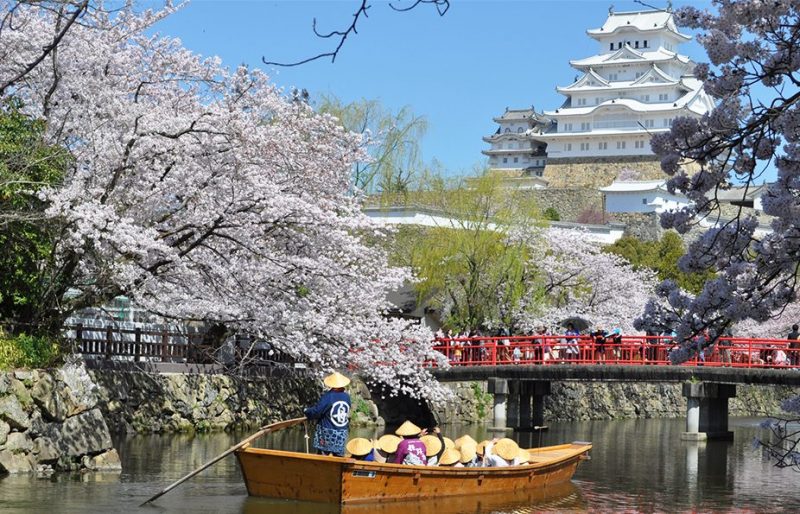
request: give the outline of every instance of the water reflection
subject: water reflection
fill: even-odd
[[[344,507],[248,498],[235,459],[226,459],[157,501],[155,506],[139,509],[137,505],[157,491],[223,451],[242,438],[243,434],[156,436],[132,436],[118,442],[125,471],[114,474],[57,475],[49,478],[17,476],[0,479],[0,512],[105,513],[109,512],[262,513],[391,513],[430,514],[512,512],[605,511],[652,512],[675,511],[795,511],[800,502],[800,474],[774,468],[749,444],[758,431],[758,419],[731,419],[735,437],[734,442],[681,442],[682,420],[646,420],[550,423],[550,429],[540,435],[543,446],[576,440],[593,441],[592,460],[580,464],[574,482],[557,489],[534,491],[530,496],[489,498],[479,497],[448,498],[435,501]],[[302,428],[272,435],[258,445],[304,451],[305,441]],[[454,438],[467,433],[479,440],[489,437],[484,427],[445,427],[445,434]],[[523,446],[538,447],[539,433],[534,432],[515,435]],[[368,437],[380,434],[367,429],[353,434]]]

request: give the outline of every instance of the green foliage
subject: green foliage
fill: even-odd
[[[684,273],[678,269],[678,259],[685,254],[685,247],[679,235],[672,231],[667,231],[659,241],[642,241],[634,237],[627,236],[606,247],[605,251],[618,255],[624,258],[636,268],[649,268],[656,272],[660,280],[670,279],[676,282],[683,289],[696,294],[701,291],[706,281],[714,277],[713,272],[699,273]]]
[[[544,219],[551,221],[560,221],[560,214],[556,209],[552,207],[548,207],[543,211],[543,215]]]
[[[52,257],[56,226],[46,223],[42,214],[46,206],[37,196],[38,191],[61,181],[71,158],[66,150],[48,145],[43,140],[45,126],[43,121],[30,118],[21,112],[21,105],[17,100],[9,99],[0,104],[0,247],[4,248],[0,255],[0,318],[26,322],[39,321],[42,313],[57,303],[63,290],[50,272],[54,267]]]
[[[415,284],[420,301],[440,310],[446,328],[460,331],[479,328],[491,322],[512,326],[512,315],[531,286],[531,275],[535,273],[535,268],[530,262],[528,246],[523,242],[507,237],[514,227],[525,227],[539,223],[540,217],[538,210],[528,197],[502,188],[502,177],[490,174],[483,174],[460,183],[448,184],[442,181],[434,182],[425,195],[427,205],[453,221],[453,225],[399,231],[393,256],[395,263],[412,267],[419,279]]]
[[[0,369],[31,368],[41,368],[50,367],[58,363],[61,356],[60,347],[57,341],[47,337],[30,335],[22,333],[15,336],[0,332]]]
[[[476,382],[471,382],[470,387],[473,392],[477,403],[476,408],[479,419],[485,420],[492,407],[493,399],[492,395],[483,391],[480,383]]]
[[[404,107],[395,113],[385,108],[379,101],[363,99],[347,104],[334,96],[324,96],[316,110],[336,117],[345,129],[362,134],[368,134],[377,142],[368,146],[371,161],[355,163],[353,170],[353,184],[362,191],[406,195],[412,182],[423,167],[419,142],[427,131],[427,122],[424,117],[416,116],[408,106]]]

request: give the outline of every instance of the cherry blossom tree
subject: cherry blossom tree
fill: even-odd
[[[200,58],[173,39],[145,33],[175,8],[137,12],[129,4],[115,11],[86,10],[42,63],[27,70],[53,38],[63,20],[59,13],[33,3],[16,5],[13,21],[0,31],[0,83],[15,81],[4,93],[20,100],[27,115],[45,121],[47,143],[68,149],[72,162],[60,184],[40,191],[48,223],[58,227],[53,259],[62,279],[81,293],[73,299],[59,298],[61,317],[83,306],[99,304],[121,293],[131,297],[140,306],[167,319],[221,324],[271,341],[276,347],[320,369],[348,368],[390,386],[394,391],[437,398],[443,393],[420,363],[443,360],[432,349],[430,332],[405,321],[385,319],[386,293],[410,278],[408,270],[390,267],[380,244],[366,244],[364,236],[381,239],[387,231],[362,215],[358,198],[350,194],[350,166],[363,156],[361,137],[343,130],[331,116],[316,114],[305,102],[288,100],[260,70],[224,68],[216,58]]]
[[[530,240],[532,259],[538,269],[537,280],[543,281],[543,289],[528,288],[537,295],[527,297],[521,308],[516,312],[520,319],[518,323],[530,330],[540,325],[553,326],[566,318],[577,316],[586,319],[595,327],[601,327],[606,329],[619,328],[625,333],[634,333],[634,320],[640,315],[648,301],[652,298],[656,282],[654,273],[646,269],[636,270],[624,259],[614,254],[604,252],[600,244],[591,240],[586,232],[578,229],[547,228],[539,230]],[[518,233],[515,237],[530,238],[529,233]]]
[[[679,340],[686,341],[707,328],[709,337],[700,339],[700,344],[710,345],[730,326],[740,321],[745,329],[753,329],[753,323],[778,323],[787,303],[794,310],[800,261],[800,47],[800,3],[793,0],[714,0],[714,12],[686,6],[675,13],[677,23],[700,31],[698,39],[707,52],[710,63],[698,64],[694,74],[705,82],[704,89],[718,101],[717,107],[702,119],[676,118],[669,133],[656,135],[650,144],[661,160],[662,169],[671,177],[667,184],[670,192],[682,191],[695,205],[662,216],[662,225],[686,233],[703,219],[712,223],[693,243],[678,264],[684,272],[717,272],[696,296],[680,290],[674,282],[664,281],[658,290],[665,303],[651,303],[636,326],[675,328]],[[741,184],[743,200],[772,167],[777,170],[777,181],[768,185],[762,199],[764,213],[772,217],[769,234],[756,237],[759,220],[740,209],[737,215],[727,220],[721,216],[717,192]],[[788,429],[800,413],[800,396],[784,402],[783,408],[796,418],[779,422],[778,442],[761,442],[781,466],[798,466],[797,431]],[[693,352],[687,350],[671,354],[685,359]],[[771,325],[760,325],[762,331]]]
[[[709,328],[709,345],[732,324],[747,318],[763,323],[796,297],[800,244],[797,232],[800,227],[800,204],[797,199],[800,192],[800,162],[797,155],[800,150],[800,82],[798,52],[800,45],[800,4],[786,0],[765,2],[760,0],[715,1],[715,13],[685,6],[674,13],[678,23],[700,31],[698,40],[706,49],[711,64],[698,64],[694,74],[705,82],[705,90],[719,102],[717,108],[701,119],[676,118],[670,132],[653,137],[652,148],[660,156],[662,169],[671,177],[668,182],[670,192],[680,191],[693,201],[693,206],[662,215],[662,225],[686,233],[703,219],[712,226],[690,244],[686,255],[680,259],[679,266],[683,272],[718,272],[696,296],[682,291],[672,281],[665,281],[658,290],[667,303],[650,305],[638,326],[674,327],[680,340],[685,341]],[[773,217],[770,234],[757,238],[758,219],[742,210],[730,220],[721,218],[717,192],[742,184],[742,198],[757,185],[770,165],[777,169],[778,179],[767,187],[763,200],[764,213]]]

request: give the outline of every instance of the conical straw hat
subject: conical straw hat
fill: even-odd
[[[512,461],[519,453],[520,449],[516,442],[511,439],[507,438],[503,438],[498,441],[494,446],[494,450],[495,454],[499,456],[508,461]]]
[[[383,451],[388,454],[396,453],[399,444],[401,440],[401,438],[393,434],[385,434],[378,439],[378,447]]]
[[[476,445],[463,445],[460,450],[460,462],[465,464],[472,461],[476,456]]]
[[[525,449],[520,449],[517,456],[517,460],[519,464],[527,464],[530,460],[530,456],[529,452]]]
[[[445,446],[446,449],[453,448],[455,448],[455,444],[453,440],[447,437],[443,437]]]
[[[334,372],[324,378],[323,382],[327,387],[332,389],[337,388],[344,388],[350,383],[350,379],[338,372]]]
[[[436,436],[432,435],[426,435],[420,438],[426,448],[426,456],[430,457],[434,456],[438,454],[442,447],[442,443]]]
[[[407,420],[394,432],[399,436],[411,436],[418,435],[423,431],[419,427]]]
[[[368,454],[373,450],[373,444],[368,439],[362,438],[353,438],[346,444],[346,448],[347,452],[354,456],[364,456]]]
[[[476,453],[481,456],[483,456],[485,452],[485,446],[488,442],[489,441],[485,440],[476,445]]]
[[[460,460],[461,455],[459,451],[453,448],[451,449],[446,449],[439,460],[439,464],[445,466],[453,465]]]
[[[455,440],[455,447],[456,449],[460,449],[462,445],[466,443],[468,444],[477,445],[477,441],[475,441],[472,437],[468,435],[465,435]]]

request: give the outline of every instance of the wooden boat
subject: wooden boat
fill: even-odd
[[[248,492],[252,496],[341,504],[402,501],[470,495],[496,495],[500,493],[520,493],[567,482],[571,479],[580,461],[588,458],[591,443],[576,442],[530,450],[531,462],[527,465],[508,467],[478,468],[428,467],[358,461],[353,459],[247,447],[236,451]]]

